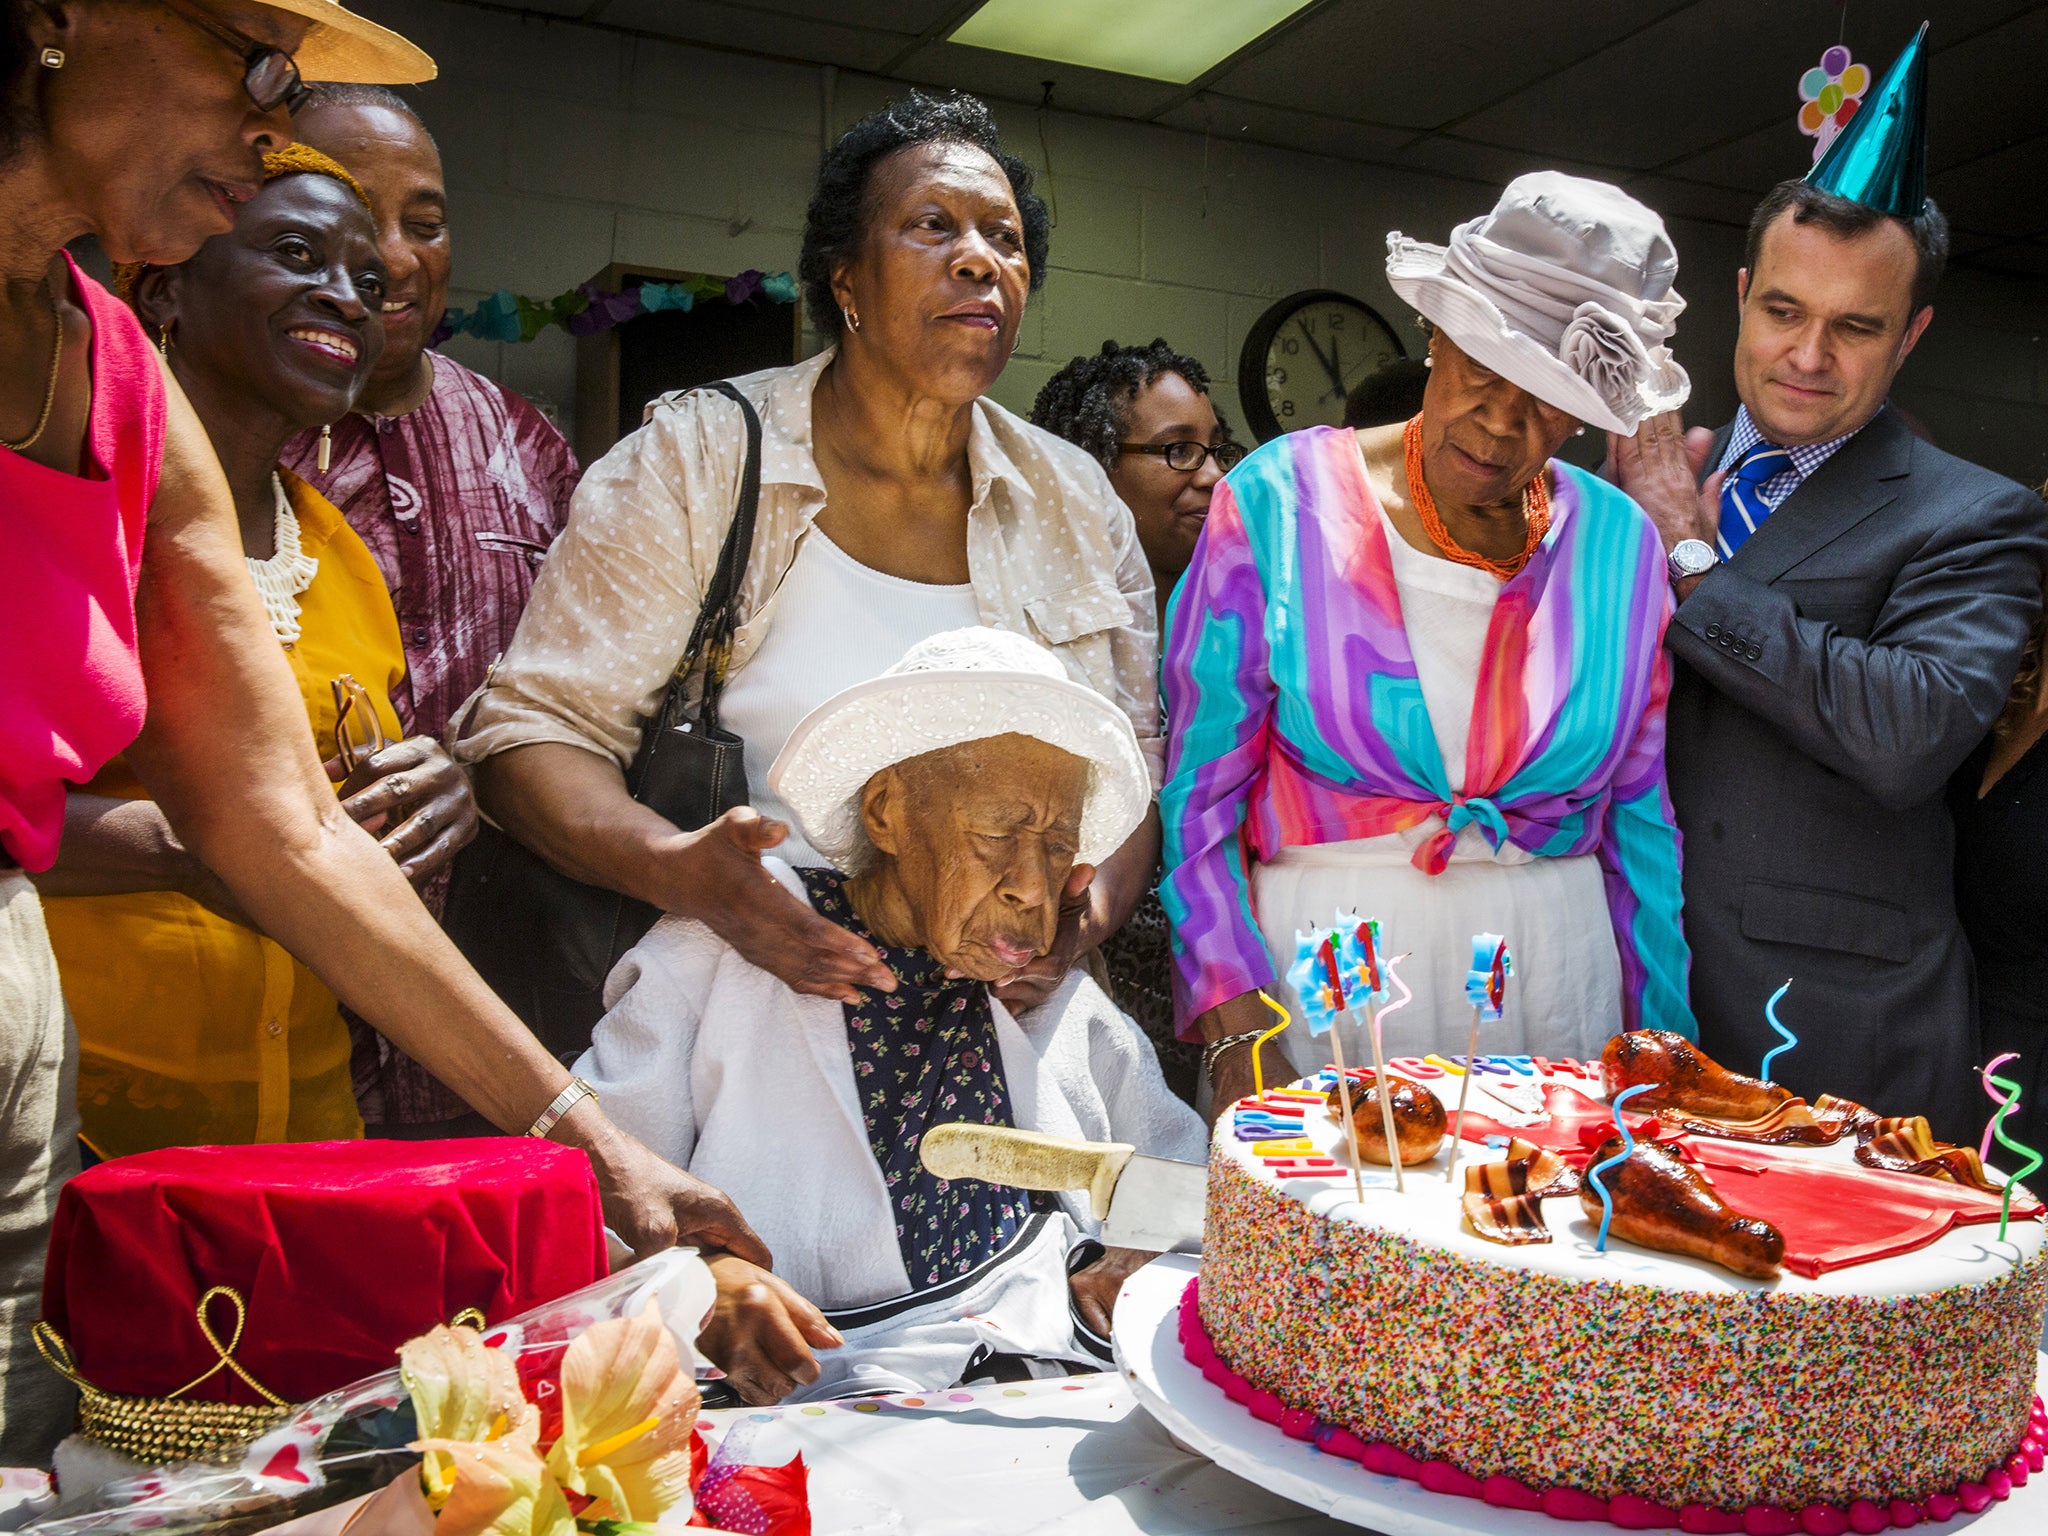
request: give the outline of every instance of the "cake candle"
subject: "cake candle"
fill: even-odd
[[[1387,993],[1386,976],[1391,974],[1391,960],[1383,970],[1379,955],[1380,926],[1377,920],[1339,913],[1337,931],[1345,936],[1341,942],[1342,969],[1352,974],[1352,995],[1361,999],[1366,1013],[1366,1032],[1373,1064],[1374,1079],[1380,1102],[1384,1134],[1394,1173],[1397,1194],[1406,1192],[1392,1103],[1391,1081],[1384,1056],[1377,1005]]]
[[[1767,1001],[1765,1009],[1767,1020],[1780,1037],[1783,1043],[1773,1048],[1764,1055],[1758,1076],[1766,1083],[1770,1082],[1772,1064],[1778,1056],[1798,1045],[1798,1037],[1779,1020],[1776,1009],[1789,990],[1793,980],[1789,978]]]
[[[2003,1187],[2001,1215],[1997,1239],[2001,1243],[2006,1239],[2013,1188],[2042,1167],[2044,1159],[2039,1152],[2008,1137],[2004,1131],[2004,1122],[2017,1106],[2021,1091],[2018,1082],[1995,1076],[1989,1067],[1983,1069],[1982,1078],[1988,1095],[1994,1085],[2006,1094],[1991,1122],[1990,1133],[2002,1147],[2028,1160],[2008,1176]]]
[[[1996,1081],[1991,1074],[1998,1072],[2006,1063],[2018,1059],[2019,1052],[2005,1052],[1994,1058],[1984,1067],[1979,1070],[1984,1090],[1994,1103],[1994,1114],[1987,1123],[1980,1143],[1979,1156],[1980,1163],[1988,1162],[1994,1133],[1997,1123],[1997,1110],[2003,1108],[2007,1101],[2005,1095],[1994,1085]]]
[[[1470,1040],[1466,1054],[1467,1063],[1477,1056],[1479,1029],[1482,1018],[1495,1022],[1501,1018],[1506,979],[1512,972],[1512,960],[1503,937],[1497,934],[1483,933],[1473,935],[1473,962],[1466,981],[1467,995],[1473,1006]],[[1461,1075],[1459,1096],[1451,1138],[1447,1182],[1454,1180],[1461,1146],[1463,1121],[1473,1072],[1466,1070]]]
[[[1622,1106],[1633,1096],[1646,1092],[1655,1085],[1644,1083],[1626,1088],[1614,1097],[1611,1103],[1617,1131],[1623,1142],[1622,1151],[1587,1170],[1586,1178],[1601,1202],[1603,1213],[1596,1241],[1596,1251],[1604,1253],[1613,1212],[1612,1198],[1602,1175],[1627,1160],[1635,1148],[1635,1141],[1622,1113]]]

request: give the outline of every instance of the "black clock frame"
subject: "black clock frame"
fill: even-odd
[[[1274,412],[1266,388],[1267,355],[1278,332],[1297,312],[1313,304],[1337,301],[1357,309],[1384,332],[1398,359],[1408,356],[1397,330],[1370,306],[1350,294],[1337,290],[1314,289],[1300,291],[1276,301],[1256,320],[1248,332],[1238,362],[1239,399],[1249,430],[1261,444],[1282,434],[1283,428]]]

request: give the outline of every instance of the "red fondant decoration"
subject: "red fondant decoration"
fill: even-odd
[[[115,1159],[85,1172],[65,1186],[54,1218],[42,1313],[70,1344],[81,1375],[105,1392],[152,1397],[171,1393],[216,1365],[218,1356],[194,1322],[200,1296],[213,1286],[230,1286],[246,1303],[247,1321],[234,1357],[264,1388],[297,1403],[395,1366],[397,1346],[468,1307],[480,1308],[492,1324],[591,1283],[608,1273],[598,1194],[588,1158],[574,1149],[524,1137],[437,1142],[371,1141],[171,1149]],[[245,1384],[223,1369],[190,1394],[198,1400],[260,1402]],[[233,1330],[233,1308],[217,1298],[208,1313],[224,1345]]]

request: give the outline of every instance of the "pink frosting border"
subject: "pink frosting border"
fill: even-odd
[[[1199,1278],[1189,1280],[1178,1308],[1178,1336],[1186,1359],[1213,1385],[1255,1417],[1328,1454],[1359,1462],[1367,1471],[1406,1478],[1433,1492],[1478,1499],[1494,1506],[1541,1512],[1557,1520],[1606,1522],[1625,1529],[1676,1528],[1700,1536],[1841,1536],[1844,1532],[1873,1533],[1980,1512],[1994,1502],[2005,1500],[2048,1462],[2048,1408],[2035,1396],[2027,1429],[2014,1453],[1979,1479],[1917,1502],[1859,1500],[1848,1506],[1814,1503],[1796,1510],[1774,1505],[1752,1505],[1739,1514],[1694,1503],[1677,1509],[1624,1493],[1607,1500],[1574,1488],[1537,1490],[1504,1475],[1480,1479],[1444,1460],[1423,1461],[1384,1441],[1368,1442],[1304,1410],[1288,1408],[1275,1394],[1255,1387],[1219,1359],[1199,1313]]]

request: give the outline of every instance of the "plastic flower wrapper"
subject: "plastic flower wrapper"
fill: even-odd
[[[310,1402],[261,1438],[230,1468],[191,1463],[156,1469],[106,1484],[38,1528],[39,1536],[88,1536],[145,1529],[166,1536],[188,1532],[219,1536],[258,1530],[383,1489],[420,1462],[420,1453],[409,1448],[435,1428],[421,1423],[399,1369],[392,1369]],[[691,1249],[669,1250],[483,1332],[480,1342],[510,1358],[531,1403],[538,1405],[542,1444],[561,1411],[554,1397],[556,1368],[572,1342],[599,1322],[650,1313],[665,1324],[685,1372],[695,1367],[694,1337],[713,1301],[714,1287],[709,1272]]]

